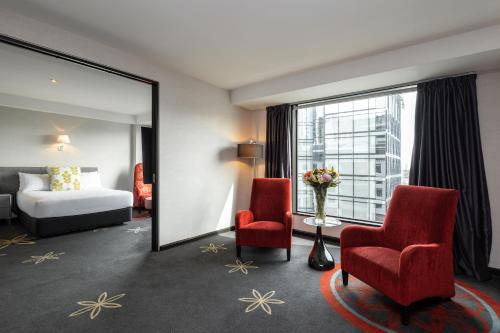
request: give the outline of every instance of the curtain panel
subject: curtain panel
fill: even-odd
[[[410,184],[456,189],[460,191],[460,197],[454,234],[454,250],[455,270],[484,281],[490,277],[488,268],[492,239],[492,227],[489,198],[482,151],[477,105],[476,86],[476,74],[424,82],[418,85],[415,118],[415,138],[410,173]]]
[[[265,178],[291,178],[292,124],[292,117],[296,109],[296,105],[286,104],[267,107],[266,124],[265,174]]]

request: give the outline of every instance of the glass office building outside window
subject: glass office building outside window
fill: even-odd
[[[407,183],[409,160],[413,143],[413,133],[402,141],[402,129],[413,132],[414,103],[416,92],[406,90],[402,92],[392,91],[384,94],[348,99],[326,101],[321,103],[299,105],[297,113],[296,154],[296,178],[297,190],[296,205],[298,213],[314,213],[314,197],[312,189],[301,182],[302,172],[317,167],[335,167],[341,174],[341,183],[338,187],[329,190],[326,207],[327,215],[349,219],[382,223],[393,191],[398,184]]]

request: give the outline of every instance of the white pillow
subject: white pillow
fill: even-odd
[[[81,189],[83,190],[87,189],[102,188],[100,177],[98,172],[82,172],[80,176],[81,178]]]
[[[18,172],[20,185],[19,192],[40,191],[49,191],[50,189],[48,174],[34,174],[24,173]]]

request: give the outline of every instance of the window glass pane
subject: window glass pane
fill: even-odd
[[[334,167],[341,173],[341,182],[339,186],[328,190],[326,209],[328,215],[346,218],[382,222],[395,187],[400,184],[407,184],[413,143],[414,115],[416,91],[398,93],[393,91],[384,95],[378,94],[372,97],[357,98],[337,102],[333,100],[319,105],[299,107],[297,114],[296,156],[297,208],[300,212],[314,213],[314,194],[312,188],[303,184],[301,178],[303,173],[315,167]]]
[[[367,176],[370,174],[369,163],[369,159],[367,158],[356,158],[354,161],[354,174],[356,175],[360,175]]]
[[[347,112],[349,113],[344,113],[339,115],[339,133],[352,133],[353,129],[353,116],[351,112]]]
[[[341,175],[353,175],[353,159],[351,158],[340,158],[339,161],[339,165],[338,170]]]
[[[342,186],[339,186],[339,194],[342,196],[347,196],[352,197],[353,195],[353,181],[352,177],[350,177],[344,176],[342,179]]]
[[[358,135],[354,137],[354,153],[361,154],[368,154],[369,150],[368,143],[369,145],[369,137],[365,135],[361,136]]]
[[[352,136],[343,136],[339,138],[339,154],[352,154],[353,152],[353,140]]]
[[[369,182],[367,178],[354,177],[354,195],[355,197],[359,197],[368,198],[369,196]]]
[[[354,114],[354,131],[357,132],[364,132],[368,131],[369,127],[369,117],[368,110],[364,110],[363,112],[357,110]]]

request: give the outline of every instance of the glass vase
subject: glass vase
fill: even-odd
[[[327,193],[328,188],[329,187],[320,185],[321,186],[313,186],[314,190],[316,202],[315,213],[316,219],[321,221],[321,224],[325,222],[326,215],[325,208],[325,204]]]

